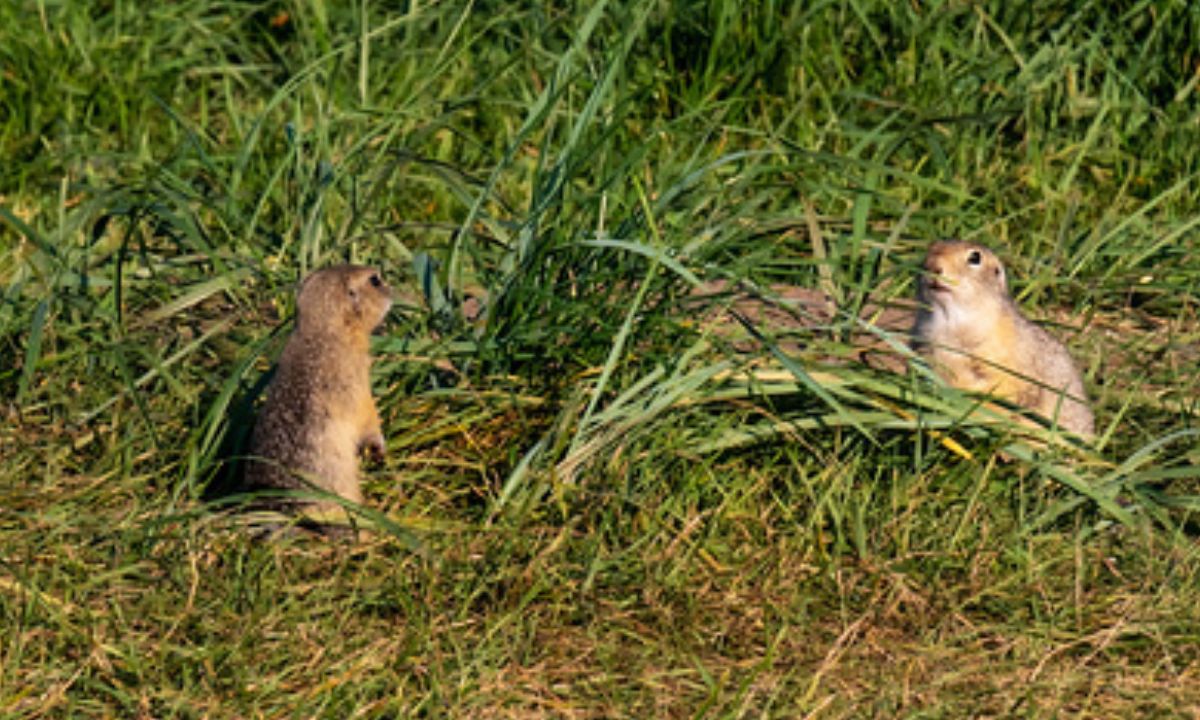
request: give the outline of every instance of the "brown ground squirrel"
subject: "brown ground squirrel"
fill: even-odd
[[[358,455],[364,448],[381,458],[385,449],[380,420],[371,392],[369,338],[392,306],[392,291],[375,268],[352,265],[340,265],[313,272],[299,285],[295,326],[278,361],[276,372],[266,390],[267,398],[258,415],[251,439],[245,482],[251,488],[302,489],[314,486],[356,503],[363,501],[358,476]],[[321,514],[337,510],[337,504],[296,502],[275,503],[284,507],[309,507]]]
[[[995,254],[984,246],[961,241],[935,242],[928,251],[917,291],[920,305],[913,330],[914,349],[923,354],[942,378],[952,386],[976,392],[984,392],[1032,410],[1087,440],[1094,436],[1094,421],[1080,373],[1065,347],[1044,330],[1024,317],[1009,294],[1004,267]]]

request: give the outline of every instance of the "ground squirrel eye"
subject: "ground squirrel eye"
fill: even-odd
[[[377,288],[381,287],[383,283],[379,275],[377,274],[372,274],[369,279],[370,284],[374,287]]]
[[[967,260],[969,265],[974,266],[979,266],[982,261],[982,255],[980,251],[976,250],[972,250],[968,255]]]

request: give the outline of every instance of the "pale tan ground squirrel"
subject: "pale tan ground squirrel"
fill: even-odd
[[[267,398],[258,415],[252,436],[244,481],[251,488],[302,489],[316,487],[358,504],[363,500],[358,476],[359,454],[364,449],[382,458],[384,445],[379,415],[371,392],[369,338],[392,306],[392,291],[375,268],[341,264],[311,273],[298,287],[296,324],[278,361],[276,372],[266,390]],[[337,511],[337,503],[281,501],[276,506],[314,510],[319,519]]]
[[[1081,374],[1063,344],[1023,316],[1009,294],[1004,267],[996,255],[983,245],[959,241],[935,242],[928,250],[918,288],[919,307],[913,330],[914,348],[926,357],[936,372],[950,385],[972,391],[987,393],[1031,410],[1088,440],[1094,435],[1094,420],[1084,389]]]

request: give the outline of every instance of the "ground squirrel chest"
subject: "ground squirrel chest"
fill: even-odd
[[[979,244],[957,241],[935,242],[928,250],[918,288],[919,309],[913,331],[914,349],[923,354],[947,383],[963,389],[991,394],[1032,410],[1072,432],[1089,439],[1094,434],[1094,422],[1079,371],[1063,344],[1023,316],[1009,294],[1004,266],[993,252]]]
[[[251,488],[319,489],[353,502],[362,502],[358,471],[359,453],[365,449],[381,456],[385,450],[380,421],[370,387],[369,335],[383,320],[392,303],[392,291],[375,268],[353,265],[339,265],[314,272],[302,282],[298,291],[296,325],[283,350],[252,434],[246,481]],[[325,510],[336,509],[336,503],[290,501],[278,503],[284,507],[317,506]]]

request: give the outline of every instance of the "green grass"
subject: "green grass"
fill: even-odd
[[[831,2],[385,3],[216,2],[147,6],[117,0],[101,4],[34,2],[0,4],[0,524],[0,715],[84,717],[1194,717],[1200,710],[1200,555],[1197,551],[1200,161],[1199,12],[1187,2],[931,3]],[[378,263],[404,296],[377,343],[376,386],[390,457],[365,475],[369,508],[388,520],[359,545],[301,536],[263,543],[209,500],[222,482],[291,313],[294,283],[312,268],[344,260]],[[1025,430],[971,413],[978,401],[936,386],[917,368],[900,375],[855,360],[866,334],[905,356],[903,336],[863,326],[862,310],[909,301],[923,247],[946,235],[986,241],[1006,259],[1019,303],[1065,339],[1084,368],[1102,436],[1094,449],[1031,443]],[[791,288],[829,293],[833,319],[763,308]]]

